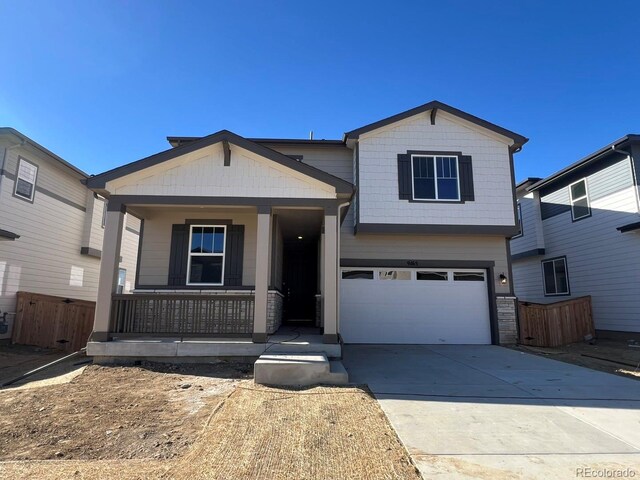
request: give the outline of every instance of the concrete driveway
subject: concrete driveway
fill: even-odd
[[[344,364],[348,371],[351,382],[368,384],[425,478],[474,478],[489,479],[602,477],[604,472],[629,469],[626,477],[640,478],[640,382],[496,346],[348,345],[344,349]]]

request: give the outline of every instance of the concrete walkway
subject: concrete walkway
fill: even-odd
[[[425,478],[476,478],[489,479],[602,477],[601,471],[630,469],[631,475],[640,478],[640,382],[496,346],[346,345],[343,352],[343,361],[352,383],[367,383]]]

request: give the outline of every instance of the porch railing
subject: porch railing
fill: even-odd
[[[222,336],[237,335],[249,335],[253,333],[254,295],[213,295],[179,294],[118,294],[112,296],[111,333],[120,334],[154,334],[177,335],[218,335]]]

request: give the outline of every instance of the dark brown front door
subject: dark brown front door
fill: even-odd
[[[315,318],[315,295],[317,291],[317,274],[318,248],[317,241],[296,241],[285,243],[283,255],[283,288],[285,297],[283,317],[285,321],[305,321],[312,322]]]

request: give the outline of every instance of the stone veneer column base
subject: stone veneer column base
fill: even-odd
[[[282,324],[283,304],[283,295],[276,291],[269,291],[268,294],[267,319],[267,334],[274,334]]]
[[[516,344],[518,339],[517,322],[517,298],[512,296],[496,296],[497,314],[499,337],[499,344]]]

